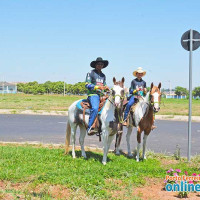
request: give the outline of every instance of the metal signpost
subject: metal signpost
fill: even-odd
[[[191,149],[191,123],[192,105],[192,51],[196,50],[200,45],[200,34],[196,31],[191,29],[189,30],[183,34],[181,40],[181,44],[184,49],[188,51],[190,51],[189,56],[189,110],[188,127],[188,161],[190,161]]]

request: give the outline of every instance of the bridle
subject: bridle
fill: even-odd
[[[149,101],[149,103],[148,103],[151,107],[155,107],[153,106],[157,103],[160,104],[159,98],[160,100],[160,93],[159,96],[158,101],[154,101],[153,99],[154,99],[153,93],[152,95],[150,90]],[[155,113],[155,112],[153,109],[154,113]]]
[[[123,123],[122,116],[121,117],[120,112],[121,111],[122,111],[123,102],[126,96],[124,95],[118,95],[120,94],[113,95],[113,89],[111,89],[110,92],[112,94],[110,94],[112,97],[112,99],[111,101],[108,97],[108,99],[113,106],[114,106],[117,113],[117,116],[119,123]],[[120,108],[117,107],[113,101],[116,97],[120,97],[120,102],[122,106],[121,106],[121,110],[120,109]]]

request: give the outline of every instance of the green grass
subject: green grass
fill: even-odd
[[[25,110],[31,110],[38,111],[36,110],[55,111],[67,111],[69,106],[75,101],[79,99],[84,98],[84,96],[74,96],[76,95],[70,96],[54,95],[36,95],[16,94],[6,94],[4,95],[0,95],[0,109],[6,109]]]
[[[161,108],[158,114],[161,115],[188,115],[189,100],[185,99],[166,99],[162,98],[161,102],[160,107]],[[195,116],[200,116],[200,100],[192,100],[192,115]]]
[[[179,162],[173,165],[167,166],[169,165],[162,166],[161,160],[165,157],[156,156],[151,153],[147,160],[138,163],[133,159],[129,159],[123,155],[117,156],[111,153],[108,154],[108,162],[106,166],[101,164],[102,158],[102,153],[86,152],[89,159],[84,159],[80,157],[81,153],[77,150],[77,158],[73,159],[71,155],[64,155],[64,149],[51,149],[39,147],[36,148],[28,145],[24,146],[15,146],[9,145],[5,146],[0,146],[0,180],[4,181],[8,181],[12,183],[29,183],[36,188],[38,186],[46,184],[47,185],[61,185],[69,189],[73,192],[80,191],[88,198],[95,199],[112,199],[112,192],[124,190],[123,196],[133,200],[132,194],[133,188],[145,184],[147,177],[164,179],[166,172],[169,168],[178,168],[193,173],[198,173],[198,166],[199,158],[195,160],[193,165],[183,162]],[[45,196],[46,199],[50,198],[51,200],[50,194],[43,193],[39,195]],[[34,194],[29,191],[26,195],[30,196]],[[136,196],[135,199],[139,199]]]
[[[39,111],[37,110],[54,111],[67,111],[70,105],[75,101],[79,99],[86,98],[86,96],[78,96],[70,95],[72,96],[52,95],[36,95],[14,94],[6,94],[4,95],[0,95],[0,109],[14,109],[13,113],[17,113],[17,110],[32,110],[35,112]],[[161,108],[158,114],[161,115],[188,115],[188,100],[186,99],[165,99],[163,98],[160,106]],[[192,115],[195,116],[200,116],[200,100],[193,100],[192,103]]]

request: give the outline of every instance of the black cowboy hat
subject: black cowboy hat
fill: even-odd
[[[107,67],[109,63],[107,60],[104,60],[100,57],[99,57],[95,60],[97,61],[92,61],[90,64],[91,67],[94,68],[95,68],[97,63],[102,62],[104,64],[103,68]]]

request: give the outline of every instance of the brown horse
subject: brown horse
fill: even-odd
[[[144,130],[143,145],[143,159],[146,159],[145,155],[146,147],[146,140],[152,129],[151,129],[154,122],[154,113],[158,112],[160,109],[159,105],[161,98],[161,93],[160,89],[161,87],[161,83],[159,83],[158,87],[153,85],[153,83],[152,82],[150,92],[148,92],[145,98],[140,100],[137,105],[134,112],[135,113],[131,112],[129,116],[129,125],[126,127],[128,128],[126,137],[127,143],[128,152],[128,156],[132,157],[133,156],[130,149],[130,136],[132,132],[133,126],[137,126],[137,154],[136,159],[138,163],[139,160],[139,152],[141,145],[141,135]],[[116,147],[116,153],[119,154],[119,145],[120,141],[119,141]]]

